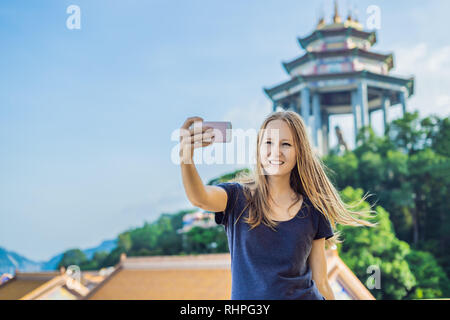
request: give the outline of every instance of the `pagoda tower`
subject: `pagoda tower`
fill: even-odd
[[[326,155],[329,150],[329,120],[331,115],[348,114],[353,114],[355,138],[359,128],[366,126],[371,126],[371,112],[382,109],[383,114],[384,128],[386,128],[389,110],[393,105],[401,104],[403,113],[406,113],[406,101],[414,92],[414,78],[402,78],[389,75],[389,71],[393,68],[393,55],[377,53],[371,50],[376,41],[376,31],[364,31],[362,25],[350,13],[345,21],[339,15],[337,4],[335,1],[333,21],[327,24],[322,16],[314,31],[306,37],[297,39],[299,44],[306,52],[301,56],[288,62],[282,62],[283,67],[290,77],[289,80],[270,88],[264,88],[264,92],[273,101],[273,111],[280,107],[285,110],[292,110],[300,114],[308,128],[312,143],[320,155]]]

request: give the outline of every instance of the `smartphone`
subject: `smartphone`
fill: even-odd
[[[214,135],[215,137],[214,143],[216,142],[227,143],[231,141],[231,139],[232,127],[231,122],[223,121],[203,121],[202,124],[203,127],[209,127],[213,128]]]

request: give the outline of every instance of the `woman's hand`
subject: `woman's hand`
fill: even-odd
[[[193,129],[189,127],[195,122],[203,122],[203,119],[199,117],[189,117],[180,129],[180,151],[181,165],[180,165],[184,189],[189,200],[193,205],[204,210],[216,212],[225,211],[227,204],[227,193],[223,188],[215,186],[205,186],[202,181],[192,160],[195,148],[205,147],[213,143],[214,139],[214,135],[213,128],[209,127],[204,127],[200,128],[195,125]],[[193,164],[191,165],[184,165],[186,164]]]
[[[195,122],[203,122],[203,119],[200,117],[189,117],[184,123],[180,129],[180,154],[181,163],[191,164],[193,157],[195,148],[205,147],[211,145],[214,141],[214,135],[212,127],[195,127],[190,129],[191,125]]]

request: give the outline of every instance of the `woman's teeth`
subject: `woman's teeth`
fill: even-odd
[[[275,165],[281,165],[285,163],[282,161],[270,161],[269,160],[270,164]]]

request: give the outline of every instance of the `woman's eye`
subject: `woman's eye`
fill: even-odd
[[[283,145],[292,146],[288,143],[283,143]],[[271,144],[271,141],[266,141],[266,144]]]

